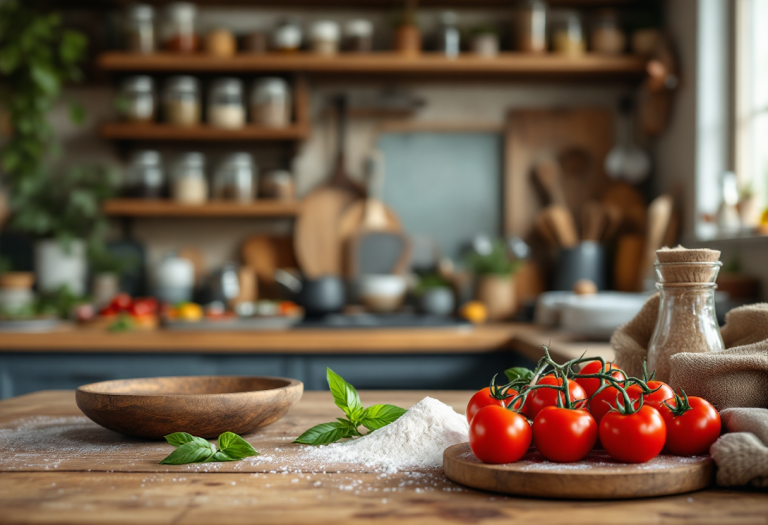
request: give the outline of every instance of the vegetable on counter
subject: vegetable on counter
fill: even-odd
[[[676,393],[672,399],[664,401],[659,411],[667,426],[667,437],[665,448],[668,452],[678,455],[694,455],[707,453],[711,445],[719,438],[722,426],[720,416],[716,409],[705,399],[698,397],[690,397],[682,390],[683,398]]]
[[[236,461],[248,457],[260,455],[252,446],[241,437],[231,432],[225,432],[218,437],[218,447],[202,437],[196,437],[184,432],[178,432],[165,436],[166,441],[178,448],[158,464],[179,465],[193,463],[220,462]]]

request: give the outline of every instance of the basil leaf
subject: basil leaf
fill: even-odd
[[[362,413],[361,424],[371,431],[381,428],[395,421],[408,411],[394,405],[384,404],[377,404],[369,407]]]
[[[203,438],[193,436],[187,433],[183,432],[179,432],[171,434],[165,436],[166,441],[173,446],[178,447],[191,442],[196,442],[207,445],[208,441]]]
[[[327,368],[327,380],[336,405],[343,410],[350,419],[357,411],[363,411],[362,403],[357,392],[354,387],[329,368]]]
[[[219,450],[234,459],[241,459],[247,457],[258,455],[258,454],[252,446],[241,437],[231,432],[225,432],[218,437]]]
[[[204,462],[212,458],[215,454],[216,450],[210,443],[206,442],[207,447],[196,441],[193,441],[180,446],[168,456],[161,461],[160,464],[177,465],[192,463],[197,463]]]
[[[530,383],[534,376],[534,372],[526,368],[522,367],[514,367],[509,369],[505,370],[505,374],[510,382],[519,380],[523,380]]]
[[[306,431],[295,440],[294,443],[300,443],[310,445],[322,445],[332,443],[346,437],[350,437],[351,435],[349,426],[339,422],[333,422],[331,423],[326,423],[314,426]]]
[[[341,418],[337,418],[337,421],[344,427],[348,429],[348,437],[357,436],[361,436],[361,435],[357,428],[359,425],[349,420]]]
[[[218,450],[213,456],[204,462],[223,462],[236,461],[243,458],[237,458],[232,456],[228,454],[224,451]]]

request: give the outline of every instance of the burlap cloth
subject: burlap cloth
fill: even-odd
[[[676,389],[683,388],[687,394],[706,398],[720,411],[723,422],[728,431],[709,449],[718,466],[717,483],[724,486],[750,485],[768,488],[768,302],[733,309],[726,316],[726,323],[721,330],[726,350],[706,353],[678,353],[670,358],[670,385]],[[613,334],[611,344],[616,353],[616,361],[630,376],[642,377],[642,365],[647,355],[647,348],[655,327],[659,304],[659,295],[653,295],[646,303],[636,317]]]

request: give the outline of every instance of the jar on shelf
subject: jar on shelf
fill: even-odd
[[[165,86],[164,92],[163,111],[165,121],[170,124],[182,126],[193,126],[200,123],[201,105],[198,80],[190,76],[176,76],[168,79]]]
[[[156,39],[154,19],[154,10],[152,6],[144,4],[134,4],[129,6],[126,13],[125,34],[125,50],[134,53],[148,54],[156,51]]]
[[[171,185],[171,195],[172,199],[180,203],[187,204],[201,204],[206,202],[208,198],[208,185],[205,173],[205,158],[202,153],[194,152],[189,152],[183,154],[178,158],[173,166],[171,173],[172,180]]]
[[[627,38],[625,33],[621,28],[617,11],[613,9],[604,9],[597,12],[591,34],[591,49],[596,53],[614,55],[623,53],[627,44]]]
[[[473,34],[471,41],[471,48],[473,53],[478,56],[490,58],[498,56],[499,50],[499,37],[492,29],[486,28],[478,28]]]
[[[547,6],[545,2],[541,0],[527,0],[520,8],[517,13],[514,33],[515,37],[515,49],[519,51],[531,53],[544,53],[547,49]]]
[[[183,2],[176,2],[168,5],[165,11],[165,17],[163,37],[164,48],[170,51],[185,53],[196,52],[199,48],[199,38],[196,32],[196,21],[197,9],[194,4]]]
[[[217,169],[214,175],[213,192],[215,199],[234,201],[242,203],[254,200],[257,174],[257,168],[251,155],[247,153],[233,153],[226,158]]]
[[[449,11],[445,11],[440,14],[440,23],[437,36],[436,51],[450,58],[456,57],[460,52],[461,37],[458,25],[458,16],[455,12]]]
[[[276,51],[289,52],[295,52],[299,50],[301,46],[303,38],[303,33],[300,21],[297,17],[286,17],[281,19],[274,31],[272,37],[272,46]]]
[[[260,31],[255,31],[241,36],[241,50],[246,53],[261,54],[268,52],[269,42],[269,38],[267,33]]]
[[[330,20],[318,20],[312,24],[310,32],[311,49],[314,53],[326,55],[332,55],[338,53],[340,45],[340,28],[337,22]]]
[[[237,48],[237,43],[235,37],[232,32],[226,29],[218,28],[210,31],[206,34],[205,43],[205,49],[207,54],[220,57],[230,57],[236,54]]]
[[[353,19],[346,22],[344,29],[344,50],[351,52],[369,52],[373,50],[373,25],[371,21],[366,19]]]
[[[254,123],[267,127],[288,127],[291,123],[291,107],[292,99],[290,90],[286,81],[277,77],[264,77],[255,82],[250,95],[251,117]]]
[[[160,154],[156,151],[152,150],[143,150],[136,152],[132,155],[125,179],[125,188],[124,192],[127,198],[158,199],[163,197],[166,182]]]
[[[586,50],[586,44],[582,22],[578,12],[571,10],[566,10],[558,14],[553,21],[552,38],[552,43],[553,51],[557,53],[573,57],[583,55]]]
[[[242,83],[239,79],[233,78],[222,78],[215,81],[211,86],[207,112],[207,120],[210,125],[214,127],[229,129],[235,129],[243,127],[246,121],[245,110],[243,99],[243,90]]]
[[[262,175],[259,182],[259,197],[267,199],[284,200],[293,200],[295,197],[295,186],[293,178],[289,172],[285,170],[271,170]]]
[[[148,76],[141,75],[128,77],[122,82],[117,102],[118,109],[123,119],[130,122],[151,122],[155,120],[156,110],[154,83],[153,79]]]

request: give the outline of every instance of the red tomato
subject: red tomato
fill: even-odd
[[[641,463],[651,460],[659,454],[664,446],[667,434],[666,426],[661,416],[657,410],[644,404],[635,414],[624,415],[616,411],[610,412],[604,416],[599,425],[599,435],[601,443],[610,456],[619,461],[629,463]]]
[[[131,306],[132,300],[129,294],[125,293],[118,293],[112,300],[109,305],[111,307],[118,311],[125,311]]]
[[[650,406],[659,410],[664,401],[674,397],[674,392],[670,386],[662,382],[651,380],[646,383],[649,389],[653,390],[660,387],[657,391],[643,396],[643,400],[644,404]],[[629,396],[633,401],[639,398],[642,394],[642,389],[638,384],[633,384],[626,389]]]
[[[469,424],[475,415],[483,408],[487,406],[498,406],[505,407],[505,402],[491,397],[490,392],[490,387],[485,387],[472,396],[467,406],[466,413],[466,417]]]
[[[502,407],[490,405],[483,408],[477,413],[470,424],[469,437],[470,446],[474,454],[484,463],[499,464],[517,462],[530,448],[532,437],[531,427],[525,417],[515,412]]]
[[[528,396],[524,409],[526,414],[530,419],[534,420],[540,411],[547,407],[557,405],[557,397],[564,401],[564,394],[549,388],[541,388],[532,391]],[[587,397],[585,391],[579,384],[574,381],[570,380],[568,384],[569,393],[571,401],[581,400]],[[538,380],[537,384],[562,385],[563,379],[557,379],[553,376],[544,376]]]
[[[99,311],[98,315],[101,316],[114,316],[118,314],[118,310],[111,306],[107,306]]]
[[[591,397],[599,388],[601,385],[601,380],[596,378],[578,378],[574,380],[583,388],[587,395],[587,397]],[[603,371],[601,363],[598,361],[594,361],[586,364],[579,372],[581,374],[595,374]],[[611,376],[618,380],[625,380],[626,377],[623,371],[618,368],[614,363],[605,363],[606,370],[611,372]]]
[[[152,298],[135,298],[129,308],[130,315],[140,316],[154,315],[157,311],[158,307],[156,299]]]
[[[597,439],[598,429],[593,417],[585,409],[570,409],[554,407],[546,407],[538,413],[533,424],[533,435],[534,443],[538,451],[548,460],[556,462],[575,462],[584,458],[593,448]]]
[[[611,410],[611,408],[616,406],[618,396],[621,403],[623,404],[623,397],[615,386],[609,386],[604,389],[594,396],[590,401],[589,410],[597,423],[599,425],[604,416]]]
[[[689,397],[688,402],[691,409],[686,411],[681,415],[676,415],[666,406],[662,405],[660,413],[667,427],[666,449],[669,453],[688,456],[706,453],[714,442],[719,438],[721,430],[721,419],[717,410],[705,399],[698,397]],[[666,402],[674,408],[678,405],[674,398]]]

